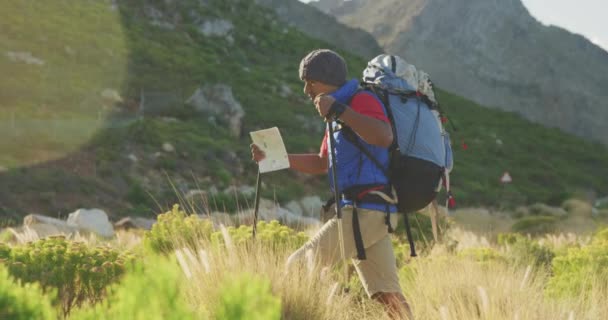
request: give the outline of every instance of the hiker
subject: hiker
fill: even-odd
[[[319,154],[289,154],[290,167],[299,172],[311,174],[330,174],[330,187],[333,191],[331,148],[335,148],[335,158],[338,190],[342,193],[338,204],[342,211],[342,226],[344,251],[346,259],[351,258],[364,288],[369,297],[383,304],[390,317],[397,319],[412,319],[411,312],[400,287],[395,257],[389,233],[398,223],[397,207],[379,196],[380,192],[392,193],[386,189],[388,183],[386,175],[350,141],[345,135],[355,133],[354,139],[360,139],[364,146],[387,168],[389,161],[388,147],[393,143],[393,132],[383,104],[372,92],[359,90],[359,82],[355,79],[347,81],[347,67],[343,58],[332,50],[320,49],[311,52],[302,59],[299,68],[299,75],[304,84],[304,91],[312,100],[321,118],[333,126],[335,145],[331,145],[328,130],[322,141]],[[341,259],[338,218],[334,215],[306,244],[291,255],[288,260],[288,266],[305,257],[307,251],[311,249],[322,266],[337,264]],[[253,160],[258,162],[264,159],[264,153],[253,143],[251,149]]]

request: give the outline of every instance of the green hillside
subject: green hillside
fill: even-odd
[[[233,185],[255,185],[256,168],[249,156],[249,131],[274,126],[279,126],[289,152],[316,152],[322,136],[322,125],[312,105],[302,93],[297,71],[300,58],[313,48],[330,47],[342,53],[347,60],[353,77],[358,77],[368,57],[358,57],[307,36],[281,22],[271,10],[257,6],[250,0],[121,1],[116,5],[109,1],[4,1],[0,7],[0,68],[12,77],[0,78],[0,145],[5,150],[0,157],[0,214],[15,217],[32,212],[63,215],[83,206],[105,208],[114,217],[127,214],[151,214],[178,201],[188,190],[216,188],[221,191]],[[571,193],[592,191],[608,195],[608,149],[554,130],[532,124],[517,115],[484,108],[453,94],[441,92],[439,98],[458,129],[453,135],[456,163],[452,181],[458,204],[499,206],[538,202],[558,203]],[[185,102],[200,86],[226,84],[245,111],[240,136],[232,136],[224,120],[196,111]],[[264,196],[285,202],[296,197],[315,194],[325,197],[327,188],[325,177],[311,178],[284,171],[265,176]],[[251,197],[219,192],[208,205],[211,209],[232,210],[248,205]],[[148,93],[161,92],[172,101],[153,113],[134,111],[134,107],[155,102]],[[227,21],[232,26],[226,34],[215,36],[203,35],[205,22]],[[515,181],[503,187],[498,181],[504,171],[509,171]],[[110,104],[102,93],[109,88],[122,97]],[[16,58],[14,52],[28,53],[36,59],[25,62],[28,56]],[[170,143],[176,151],[161,151],[164,143]],[[464,140],[468,147],[465,151],[460,146]]]

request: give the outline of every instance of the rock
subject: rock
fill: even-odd
[[[123,102],[123,98],[120,95],[117,90],[113,89],[111,89],[105,88],[101,93],[101,97],[105,100],[110,103],[116,103]]]
[[[296,214],[282,207],[270,200],[261,198],[260,201],[258,215],[259,213],[259,219],[268,221],[277,220],[284,224],[288,225],[292,227],[299,226],[316,226],[320,224],[320,220],[317,219]],[[246,223],[251,224],[253,220],[254,209],[247,209],[236,216],[239,223]]]
[[[65,45],[64,50],[68,55],[73,56],[76,54],[75,50],[73,49],[69,46],[66,46]]]
[[[301,206],[300,203],[294,200],[292,200],[285,205],[285,208],[291,212],[295,213],[293,214],[303,215],[303,211]]]
[[[285,98],[292,95],[293,93],[292,89],[287,85],[286,84],[282,84],[280,87],[279,91],[279,95],[284,98]]]
[[[165,142],[162,146],[162,150],[167,153],[171,153],[175,152],[175,148],[174,147],[171,143]]]
[[[134,229],[138,229],[151,230],[156,220],[152,219],[149,219],[141,217],[125,217],[120,220],[114,224],[114,229],[117,230],[121,229],[123,230]]]
[[[242,119],[245,115],[244,109],[238,101],[234,98],[231,87],[223,84],[216,84],[214,85],[206,85],[197,89],[193,95],[185,103],[192,105],[197,111],[209,113],[217,118],[221,119],[228,124],[231,134],[236,137],[241,135]]]
[[[138,157],[134,154],[132,153],[130,154],[126,157],[130,160],[135,163],[138,162]]]
[[[318,216],[320,211],[322,207],[325,203],[323,202],[319,196],[309,196],[301,199],[300,202],[303,209],[303,214],[307,216],[311,216],[315,217]]]
[[[33,56],[31,52],[15,52],[9,51],[5,53],[8,58],[8,59],[14,62],[22,62],[28,64],[41,66],[45,65],[45,61],[39,58]]]
[[[67,221],[68,226],[75,227],[82,230],[86,230],[97,234],[103,237],[112,237],[114,234],[114,229],[108,218],[108,216],[105,211],[98,209],[79,209],[76,211],[69,214]]]
[[[186,201],[198,200],[202,200],[207,198],[208,192],[203,190],[195,189],[194,190],[190,190],[186,193],[184,197]]]
[[[69,225],[68,223],[60,219],[45,216],[36,214],[31,214],[24,217],[23,223],[22,227],[13,229],[16,237],[20,241],[18,242],[30,241],[54,235],[70,235],[75,234],[79,229]]]
[[[200,25],[198,29],[203,35],[208,36],[218,36],[223,37],[228,35],[234,28],[234,26],[231,21],[226,20],[222,19],[218,19],[214,20],[206,21]]]
[[[161,28],[169,30],[173,30],[175,29],[175,25],[174,25],[168,21],[166,19],[162,11],[152,6],[148,5],[147,5],[145,6],[144,7],[144,15],[150,20],[150,24],[157,26]]]
[[[215,211],[208,214],[199,214],[198,217],[202,219],[210,219],[213,223],[215,227],[219,227],[221,225],[228,226],[230,226],[234,225],[234,222],[231,215],[230,214],[223,212]]]

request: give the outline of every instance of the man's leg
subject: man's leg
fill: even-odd
[[[392,319],[402,319],[413,320],[414,318],[408,303],[402,293],[398,292],[378,292],[372,296],[372,300],[373,299],[379,302],[384,305],[387,312]]]
[[[383,216],[379,216],[382,219],[379,225],[378,222],[370,221],[365,224],[368,227],[362,232],[375,234],[383,234],[384,236],[366,249],[367,260],[353,260],[363,286],[370,297],[384,305],[387,312],[393,319],[413,319],[410,308],[406,301],[401,289],[398,278],[396,260],[393,249],[390,235],[386,230],[387,226],[384,223]],[[391,223],[393,226],[397,225],[398,215],[391,215]]]
[[[316,234],[305,244],[291,255],[287,260],[287,267],[304,258],[307,251],[312,250],[315,262],[323,266],[330,266],[340,261],[342,257],[340,251],[340,242],[338,228],[338,220],[334,217],[326,222]],[[351,258],[355,252],[354,240],[352,228],[352,211],[347,208],[342,208],[343,215],[342,219],[345,255],[347,259]]]

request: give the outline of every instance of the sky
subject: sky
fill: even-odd
[[[535,18],[545,25],[555,25],[586,37],[597,45],[608,51],[608,19],[605,18],[608,13],[608,0],[522,0],[524,4]],[[308,2],[312,0],[299,0],[303,2]]]

